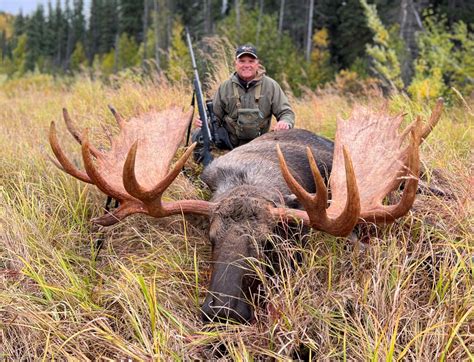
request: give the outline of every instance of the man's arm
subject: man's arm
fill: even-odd
[[[289,103],[288,98],[283,91],[277,82],[273,80],[273,85],[274,89],[272,103],[272,112],[275,116],[277,120],[276,130],[280,129],[284,129],[293,128],[295,123],[295,115]]]
[[[224,111],[223,106],[221,95],[221,93],[223,85],[220,85],[218,89],[213,98],[213,111],[219,123],[219,124],[223,124]]]

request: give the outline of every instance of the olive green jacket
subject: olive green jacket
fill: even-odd
[[[236,85],[239,95],[241,104],[240,108],[257,108],[263,113],[263,124],[261,128],[261,134],[268,132],[273,114],[278,122],[288,123],[293,129],[295,121],[295,115],[289,103],[288,99],[277,82],[260,71],[255,80],[249,88],[245,89],[240,83],[235,72],[230,78],[221,84],[213,100],[213,110],[218,120],[228,130],[231,141],[234,146],[245,143],[237,138],[235,129],[238,116],[238,99],[235,95],[234,85]],[[261,83],[260,97],[257,103],[255,98],[256,94],[256,86]]]

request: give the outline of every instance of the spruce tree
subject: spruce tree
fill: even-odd
[[[110,51],[115,45],[116,37],[119,31],[119,19],[118,0],[104,0],[101,15],[99,26],[100,32],[99,53],[104,54]]]
[[[142,41],[143,37],[143,22],[144,0],[120,0],[120,33],[125,33],[132,37],[137,43]]]
[[[86,30],[85,29],[84,5],[84,0],[74,0],[74,4],[72,18],[71,22],[72,30],[74,35],[73,40],[74,46],[79,42],[84,43]]]
[[[35,65],[39,62],[44,50],[45,28],[45,22],[44,9],[42,5],[38,5],[37,9],[31,18],[28,23],[26,32],[27,36],[26,48],[25,69],[27,71],[32,71],[35,69]]]
[[[103,2],[102,0],[92,0],[90,9],[89,26],[87,33],[87,51],[88,59],[91,64],[95,55],[99,53],[100,43],[100,37],[101,33],[100,24],[102,20]]]

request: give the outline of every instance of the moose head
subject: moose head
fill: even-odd
[[[251,320],[253,315],[246,296],[251,283],[247,262],[248,258],[258,258],[260,247],[279,223],[299,223],[335,236],[347,236],[358,223],[389,223],[406,214],[414,202],[420,169],[419,146],[438,121],[444,104],[439,100],[427,124],[423,125],[420,116],[402,132],[398,131],[404,115],[390,117],[385,110],[376,112],[364,107],[355,107],[348,121],[338,120],[335,143],[306,131],[297,129],[267,134],[216,159],[203,171],[202,178],[214,192],[211,200],[182,200],[167,202],[162,200],[163,193],[181,171],[196,145],[189,147],[170,170],[170,165],[183,139],[191,115],[175,107],[159,112],[150,112],[126,121],[110,107],[121,131],[111,140],[110,150],[102,151],[90,144],[87,130],[79,132],[64,108],[63,115],[68,130],[81,145],[85,171],[79,170],[69,159],[60,147],[54,122],[50,125],[49,140],[59,168],[81,181],[93,184],[105,194],[119,200],[120,206],[112,212],[94,219],[95,223],[105,226],[114,224],[132,214],[143,213],[159,218],[177,214],[196,214],[210,217],[209,238],[212,244],[213,268],[210,285],[202,309],[204,320],[230,319],[242,322]],[[384,205],[384,198],[399,186],[403,181],[405,185],[399,202],[393,205]]]

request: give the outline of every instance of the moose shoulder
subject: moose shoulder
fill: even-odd
[[[338,236],[348,235],[356,224],[366,222],[384,223],[391,222],[407,213],[414,202],[419,170],[419,145],[430,132],[440,117],[443,103],[439,100],[427,124],[423,126],[419,117],[402,132],[397,131],[403,119],[402,114],[391,118],[386,111],[376,112],[364,107],[355,107],[349,121],[338,120],[335,143],[306,131],[297,129],[267,134],[216,159],[203,171],[202,178],[214,192],[211,201],[183,200],[172,202],[161,202],[162,194],[179,173],[194,147],[190,147],[168,172],[172,159],[183,138],[190,116],[176,108],[142,115],[126,122],[112,109],[121,130],[112,141],[109,152],[101,151],[90,144],[86,132],[79,132],[64,109],[64,117],[68,129],[82,146],[85,172],[76,168],[61,149],[54,124],[50,127],[50,144],[62,170],[83,181],[94,184],[104,193],[119,200],[121,206],[112,213],[92,220],[100,225],[111,225],[134,213],[144,213],[157,217],[186,213],[205,215],[210,218],[209,237],[213,247],[213,270],[207,295],[202,308],[204,320],[213,320],[221,318],[245,321],[252,319],[252,311],[245,295],[250,285],[246,262],[250,258],[259,256],[259,247],[279,223],[301,222],[310,227]],[[383,201],[386,195],[398,187],[405,180],[404,192],[396,205],[384,205]],[[329,177],[330,201],[327,186]]]

